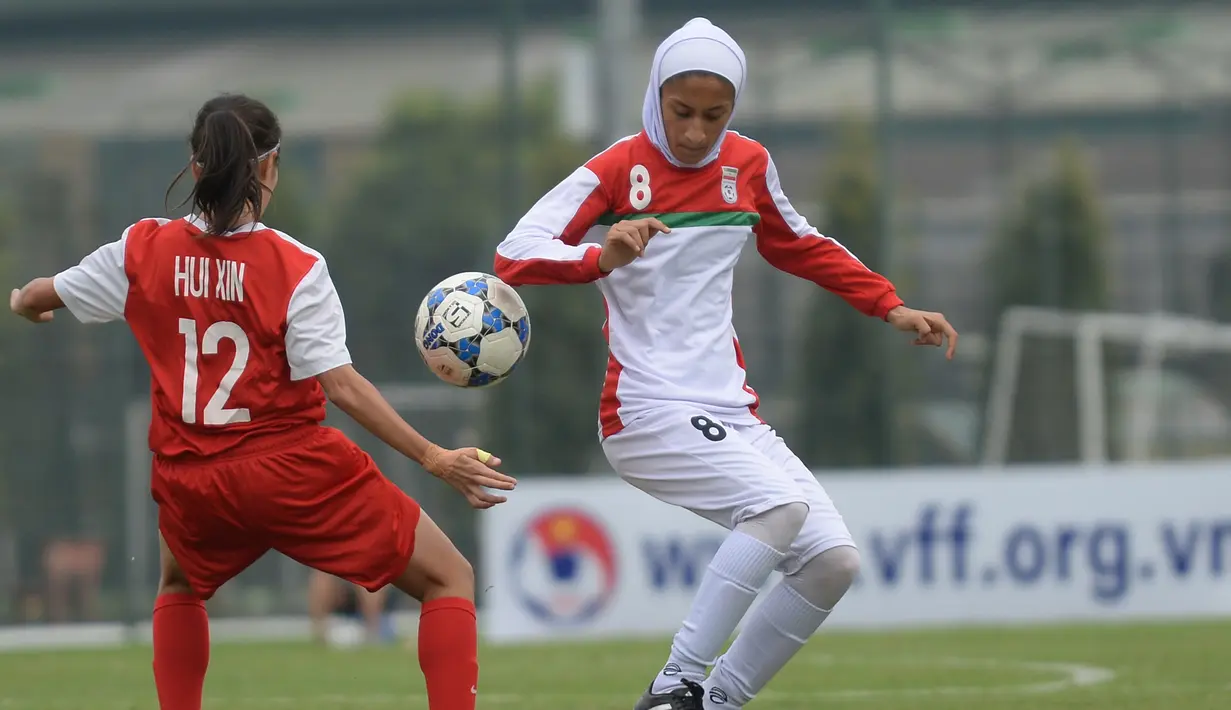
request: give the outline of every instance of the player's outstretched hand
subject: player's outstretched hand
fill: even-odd
[[[13,313],[26,319],[34,323],[43,323],[51,321],[54,317],[54,313],[49,311],[45,312],[37,312],[25,306],[22,302],[22,291],[19,289],[13,289],[10,296],[10,308]]]
[[[506,497],[487,492],[486,488],[509,491],[514,489],[516,482],[514,478],[496,470],[502,461],[488,452],[472,447],[454,450],[434,448],[424,457],[423,464],[424,468],[462,493],[473,508],[486,509],[507,501]]]
[[[886,320],[899,331],[915,333],[917,337],[912,343],[916,345],[927,345],[939,347],[948,342],[946,358],[951,360],[955,356],[959,335],[942,313],[915,310],[904,306],[898,306],[890,311]]]
[[[621,221],[612,226],[606,236],[598,262],[600,270],[606,273],[627,265],[643,254],[649,240],[659,233],[670,233],[671,229],[658,219],[650,217],[638,219]]]

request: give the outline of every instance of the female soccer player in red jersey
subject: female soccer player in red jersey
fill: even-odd
[[[190,136],[193,214],[181,219],[145,218],[71,268],[11,292],[11,311],[37,324],[50,321],[55,310],[65,306],[83,324],[126,320],[150,367],[152,408],[150,447],[153,453],[152,494],[159,507],[162,576],[154,612],[154,673],[161,710],[200,710],[209,652],[205,599],[271,549],[373,591],[391,584],[422,602],[418,652],[432,710],[473,710],[478,672],[473,568],[418,504],[382,475],[370,457],[337,430],[322,426],[327,398],[387,444],[455,487],[475,508],[488,508],[506,500],[484,489],[512,490],[516,481],[494,469],[501,461],[478,449],[444,450],[419,435],[351,365],[341,304],[321,254],[258,222],[277,185],[281,130],[277,117],[263,104],[246,96],[226,95],[207,101],[198,113]]]
[[[822,235],[791,207],[767,149],[727,128],[748,77],[744,53],[727,33],[699,17],[672,34],[657,49],[643,108],[643,131],[604,150],[542,198],[497,248],[496,273],[511,285],[597,282],[606,302],[610,356],[599,408],[600,437],[609,463],[626,481],[665,502],[680,506],[732,530],[710,563],[666,661],[635,710],[737,710],[749,702],[817,630],[852,583],[860,558],[841,514],[814,475],[757,414],[757,395],[746,383],[742,353],[732,325],[733,270],[749,238],[770,264],[834,292],[860,311],[916,336],[915,344],[956,347],[957,334],[941,314],[907,308],[888,280],[870,270],[834,239]],[[775,569],[785,575],[748,619],[725,655],[718,655]]]

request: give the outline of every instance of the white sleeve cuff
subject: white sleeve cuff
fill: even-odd
[[[103,322],[103,319],[97,318],[81,299],[77,296],[71,285],[71,275],[66,272],[62,272],[53,276],[53,286],[57,294],[71,315],[79,322],[85,324]]]
[[[125,271],[125,253],[128,231],[117,241],[102,245],[76,265],[57,274],[53,279],[53,286],[57,294],[76,319],[83,323],[101,323],[123,319],[129,287],[128,277]]]
[[[352,359],[347,349],[328,357],[324,357],[300,364],[291,368],[290,377],[292,381],[300,381],[316,377],[336,368],[352,364]]]

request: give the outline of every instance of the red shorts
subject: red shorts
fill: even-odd
[[[375,591],[393,581],[405,570],[414,548],[415,531],[421,512],[417,503],[381,474],[371,457],[334,428],[314,427],[284,441],[281,447],[247,455],[186,463],[155,458],[152,473],[152,495],[159,508],[159,530],[194,590],[205,600],[272,548],[303,564]]]

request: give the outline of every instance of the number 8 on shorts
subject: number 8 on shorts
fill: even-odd
[[[691,418],[690,423],[696,429],[707,439],[714,442],[718,442],[724,440],[727,436],[727,431],[718,423],[708,417],[699,415]]]

